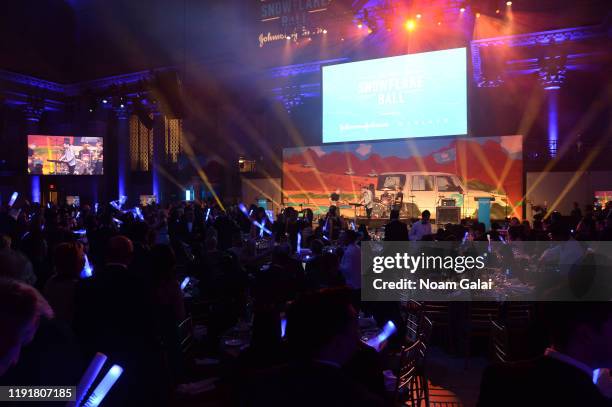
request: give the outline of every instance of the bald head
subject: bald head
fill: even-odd
[[[108,263],[121,264],[126,266],[130,264],[132,257],[134,249],[131,240],[124,236],[113,236],[108,242],[106,259]]]

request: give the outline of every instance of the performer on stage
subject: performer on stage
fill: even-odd
[[[330,196],[330,205],[336,206],[337,207],[339,206],[340,196],[341,193],[339,188],[337,188]]]
[[[363,186],[362,189],[362,198],[361,202],[365,208],[366,210],[366,215],[368,219],[371,219],[371,215],[373,207],[373,196],[372,192],[367,186]]]
[[[403,202],[403,198],[404,196],[402,191],[402,187],[398,185],[396,191],[397,189],[397,191],[394,198],[394,209],[400,211],[402,207]]]
[[[62,156],[57,161],[65,162],[68,166],[69,174],[73,175],[75,170],[76,164],[76,157],[71,147],[69,139],[64,139],[64,151]]]

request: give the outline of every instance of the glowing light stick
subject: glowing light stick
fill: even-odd
[[[269,234],[272,235],[272,233],[269,229],[265,228],[265,226],[256,221],[251,222],[256,226],[260,228],[260,234],[264,232]],[[265,225],[265,221],[264,219],[264,223]]]
[[[287,322],[286,318],[282,318],[281,321],[281,338],[284,338],[286,334],[286,328]]]
[[[351,224],[352,230],[357,230],[354,221],[352,221]]]
[[[260,230],[260,238],[264,237],[263,236],[265,227],[266,220],[265,217],[262,221],[262,222]]]
[[[207,222],[209,218],[210,212],[211,211],[210,206],[207,210],[205,220],[205,222]]]
[[[99,204],[96,202],[94,206],[94,210],[96,214],[98,212]]]
[[[253,212],[253,209],[251,209],[248,214],[249,217],[251,217]]]
[[[86,254],[84,254],[84,258],[85,262],[84,266],[80,274],[80,277],[83,278],[88,278],[92,276],[93,274],[93,270],[88,260],[88,258]]]
[[[120,210],[121,208],[121,206],[118,201],[112,201],[111,200],[110,205],[117,210]]]
[[[240,203],[239,206],[240,211],[248,217],[249,217],[248,211],[247,210],[244,204],[242,203]]]
[[[188,276],[186,277],[185,277],[180,286],[181,290],[184,290],[186,288],[190,281],[190,277]]]
[[[383,328],[381,332],[374,337],[368,340],[367,344],[372,347],[378,351],[381,344],[397,331],[397,329],[395,325],[392,321],[388,321]]]
[[[123,368],[117,365],[113,365],[92,393],[88,400],[84,405],[84,407],[95,407],[99,406],[110,390],[119,378],[123,372]]]
[[[134,210],[137,217],[142,221],[144,221],[144,217],[139,207],[135,207]]]
[[[49,208],[50,210],[51,206],[49,202],[47,204],[47,208]]]
[[[488,252],[491,252],[491,239],[490,234],[487,234],[488,246]]]
[[[12,207],[16,200],[19,194],[17,193],[19,192],[13,192],[13,195],[12,193],[11,198],[8,204],[10,208],[11,207]]]
[[[119,225],[123,224],[123,222],[121,220],[114,218],[111,219]]]
[[[301,251],[301,232],[298,231],[297,238],[297,253],[299,254]]]
[[[81,402],[82,402],[85,395],[93,383],[95,379],[98,375],[107,359],[107,356],[103,354],[98,352],[94,357],[91,362],[81,379],[78,385],[76,390],[75,401],[68,403],[68,406],[80,406]]]
[[[469,234],[469,233],[470,232],[466,231],[462,240],[462,243],[465,243],[467,241]]]
[[[596,385],[599,378],[601,369],[598,368],[593,370],[593,375],[592,377],[594,385],[595,383]]]

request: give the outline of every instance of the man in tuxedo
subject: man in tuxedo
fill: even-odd
[[[408,229],[407,225],[399,220],[400,213],[399,209],[392,209],[390,215],[390,222],[385,225],[385,230],[384,241],[408,241]]]
[[[612,367],[612,304],[608,302],[575,302],[571,303],[551,302],[546,305],[546,319],[549,323],[551,345],[542,356],[534,360],[510,364],[491,366],[486,369],[482,379],[478,407],[533,406],[584,406],[595,407],[612,406],[612,399],[607,399],[593,382],[593,369]]]

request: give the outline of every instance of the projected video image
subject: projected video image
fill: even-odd
[[[466,48],[452,49],[327,66],[322,68],[323,143],[456,135],[467,134],[467,85]]]
[[[28,135],[28,173],[46,175],[103,175],[103,139],[99,137],[81,137],[38,135]]]

